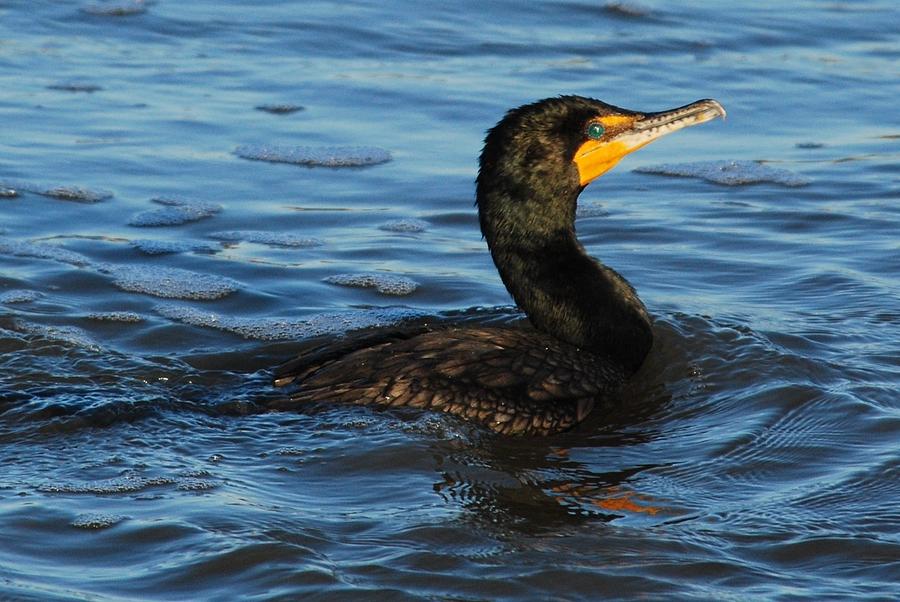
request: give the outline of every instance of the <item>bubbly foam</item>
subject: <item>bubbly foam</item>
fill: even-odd
[[[188,241],[168,241],[148,239],[136,239],[129,242],[132,246],[144,253],[151,255],[174,254],[191,252],[204,253],[213,253],[217,251],[215,247],[198,242]]]
[[[139,314],[133,312],[121,311],[115,312],[94,312],[87,315],[88,319],[99,321],[130,323],[137,323],[142,322],[146,319]]]
[[[132,226],[143,227],[173,226],[200,220],[211,216],[221,211],[223,206],[212,203],[171,198],[153,198],[152,202],[166,206],[159,209],[148,210],[134,215],[127,223]]]
[[[113,196],[111,192],[97,189],[91,189],[83,186],[63,185],[48,185],[18,180],[5,180],[0,182],[0,187],[17,192],[24,191],[61,200],[84,203],[95,203],[109,199]]]
[[[232,279],[217,275],[205,274],[179,268],[138,265],[122,265],[104,264],[97,267],[98,271],[112,276],[114,285],[123,290],[165,298],[171,298],[201,300],[212,300],[222,298],[240,289],[240,284]]]
[[[793,187],[803,186],[809,183],[809,179],[786,169],[774,168],[757,161],[723,161],[709,161],[663,164],[636,168],[634,172],[673,176],[701,178],[714,183],[732,186],[746,185],[762,183],[772,183],[784,186]]]
[[[298,340],[323,335],[333,335],[363,328],[389,326],[413,317],[422,316],[421,312],[405,308],[381,308],[364,311],[318,314],[304,318],[256,318],[236,317],[176,304],[167,304],[155,307],[156,312],[166,318],[193,326],[217,329],[235,334],[248,339],[273,341],[278,340]]]
[[[127,476],[119,478],[104,480],[64,483],[46,483],[37,487],[38,491],[45,493],[58,494],[83,494],[106,495],[141,492],[150,488],[155,487],[174,484],[176,479],[162,477],[148,478]]]
[[[217,486],[214,482],[198,479],[183,479],[178,482],[175,489],[182,491],[205,491],[213,489]]]
[[[374,165],[389,162],[392,158],[390,152],[381,148],[360,146],[327,146],[323,147],[263,145],[243,145],[236,148],[235,152],[239,157],[252,160],[313,166],[334,167],[356,167]]]
[[[246,231],[228,231],[216,232],[209,235],[213,238],[225,241],[244,241],[273,246],[297,248],[304,248],[317,246],[321,246],[323,242],[317,238],[309,237],[300,237],[293,234],[261,231],[250,230]]]
[[[112,276],[114,285],[123,290],[167,298],[210,300],[224,297],[240,289],[241,285],[235,280],[221,276],[201,273],[179,268],[125,264],[94,264],[86,256],[52,245],[13,240],[0,237],[0,254],[52,260],[77,266],[91,268],[102,274]]]
[[[386,231],[402,233],[418,233],[423,232],[427,229],[429,224],[425,221],[413,218],[406,218],[391,221],[381,225],[379,228]]]
[[[394,275],[375,273],[363,273],[361,274],[338,274],[324,278],[324,282],[342,286],[362,288],[373,288],[380,294],[402,296],[412,294],[420,284],[409,278]]]
[[[599,203],[588,202],[584,203],[579,203],[576,208],[576,218],[581,218],[604,217],[609,215],[609,213],[603,205]]]
[[[74,347],[80,347],[94,351],[98,351],[102,350],[102,346],[95,341],[82,329],[72,326],[43,325],[19,319],[15,319],[13,326],[18,332],[37,336],[47,340],[62,343]]]
[[[91,260],[85,256],[65,249],[57,246],[40,243],[36,243],[0,238],[0,254],[24,257],[30,257],[42,259],[48,259],[81,267],[87,266],[91,264]]]
[[[4,304],[27,303],[35,301],[42,296],[42,293],[36,291],[23,289],[14,289],[0,293],[0,303]]]
[[[72,527],[89,530],[98,530],[110,528],[126,520],[126,517],[120,515],[96,513],[89,513],[79,515],[70,523]]]

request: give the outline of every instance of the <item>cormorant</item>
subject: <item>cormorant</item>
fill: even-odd
[[[610,400],[622,384],[640,367],[652,345],[651,319],[632,286],[614,270],[589,256],[576,238],[574,223],[578,196],[586,185],[616,165],[622,157],[666,134],[725,115],[722,105],[708,98],[672,110],[647,113],[628,110],[580,96],[560,96],[513,108],[486,136],[477,178],[476,199],[481,229],[504,285],[531,322],[531,328],[461,325],[387,332],[383,335],[328,343],[302,353],[276,370],[275,386],[295,383],[299,388],[277,406],[283,408],[306,402],[331,402],[414,407],[451,413],[481,423],[495,431],[508,434],[547,434],[567,429],[582,421],[598,401]]]

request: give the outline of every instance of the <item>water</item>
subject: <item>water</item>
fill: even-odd
[[[132,2],[6,1],[0,7],[0,596],[14,600],[334,599],[893,599],[900,581],[900,348],[900,114],[899,11],[895,2],[705,3],[624,2],[462,3]],[[472,182],[483,133],[511,106],[560,93],[581,93],[634,109],[660,110],[710,96],[726,105],[730,119],[681,132],[633,155],[582,194],[578,232],[588,249],[630,278],[655,317],[656,346],[615,413],[594,416],[576,431],[542,439],[506,439],[442,415],[338,407],[298,413],[260,413],[256,402],[272,397],[268,369],[290,356],[300,339],[448,312],[457,318],[509,320],[516,317],[477,229]],[[246,160],[247,150],[289,159],[381,163],[359,167],[325,167]]]

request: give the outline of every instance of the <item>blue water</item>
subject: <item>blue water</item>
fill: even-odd
[[[900,147],[900,10],[894,1],[759,3],[577,2],[461,2],[432,6],[418,2],[66,2],[30,0],[0,4],[0,600],[341,599],[896,599],[900,590]],[[319,406],[300,413],[264,413],[257,402],[273,397],[268,369],[291,356],[300,339],[438,314],[481,320],[517,317],[478,232],[472,185],[483,134],[512,106],[563,93],[583,94],[637,110],[661,110],[711,96],[728,108],[729,118],[680,132],[634,154],[582,193],[578,233],[588,250],[631,280],[655,318],[656,347],[614,412],[594,415],[575,431],[547,438],[510,440],[444,415]],[[325,167],[247,160],[246,148],[287,151],[290,157],[391,160],[362,167]]]

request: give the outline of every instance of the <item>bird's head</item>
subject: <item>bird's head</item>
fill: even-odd
[[[669,133],[719,117],[725,117],[725,110],[717,101],[710,99],[700,100],[678,108],[659,112],[639,112],[621,108],[593,99],[577,96],[563,96],[546,99],[511,110],[487,135],[481,159],[478,181],[479,204],[486,185],[503,188],[507,196],[524,201],[535,196],[569,196],[612,168],[626,155]]]

